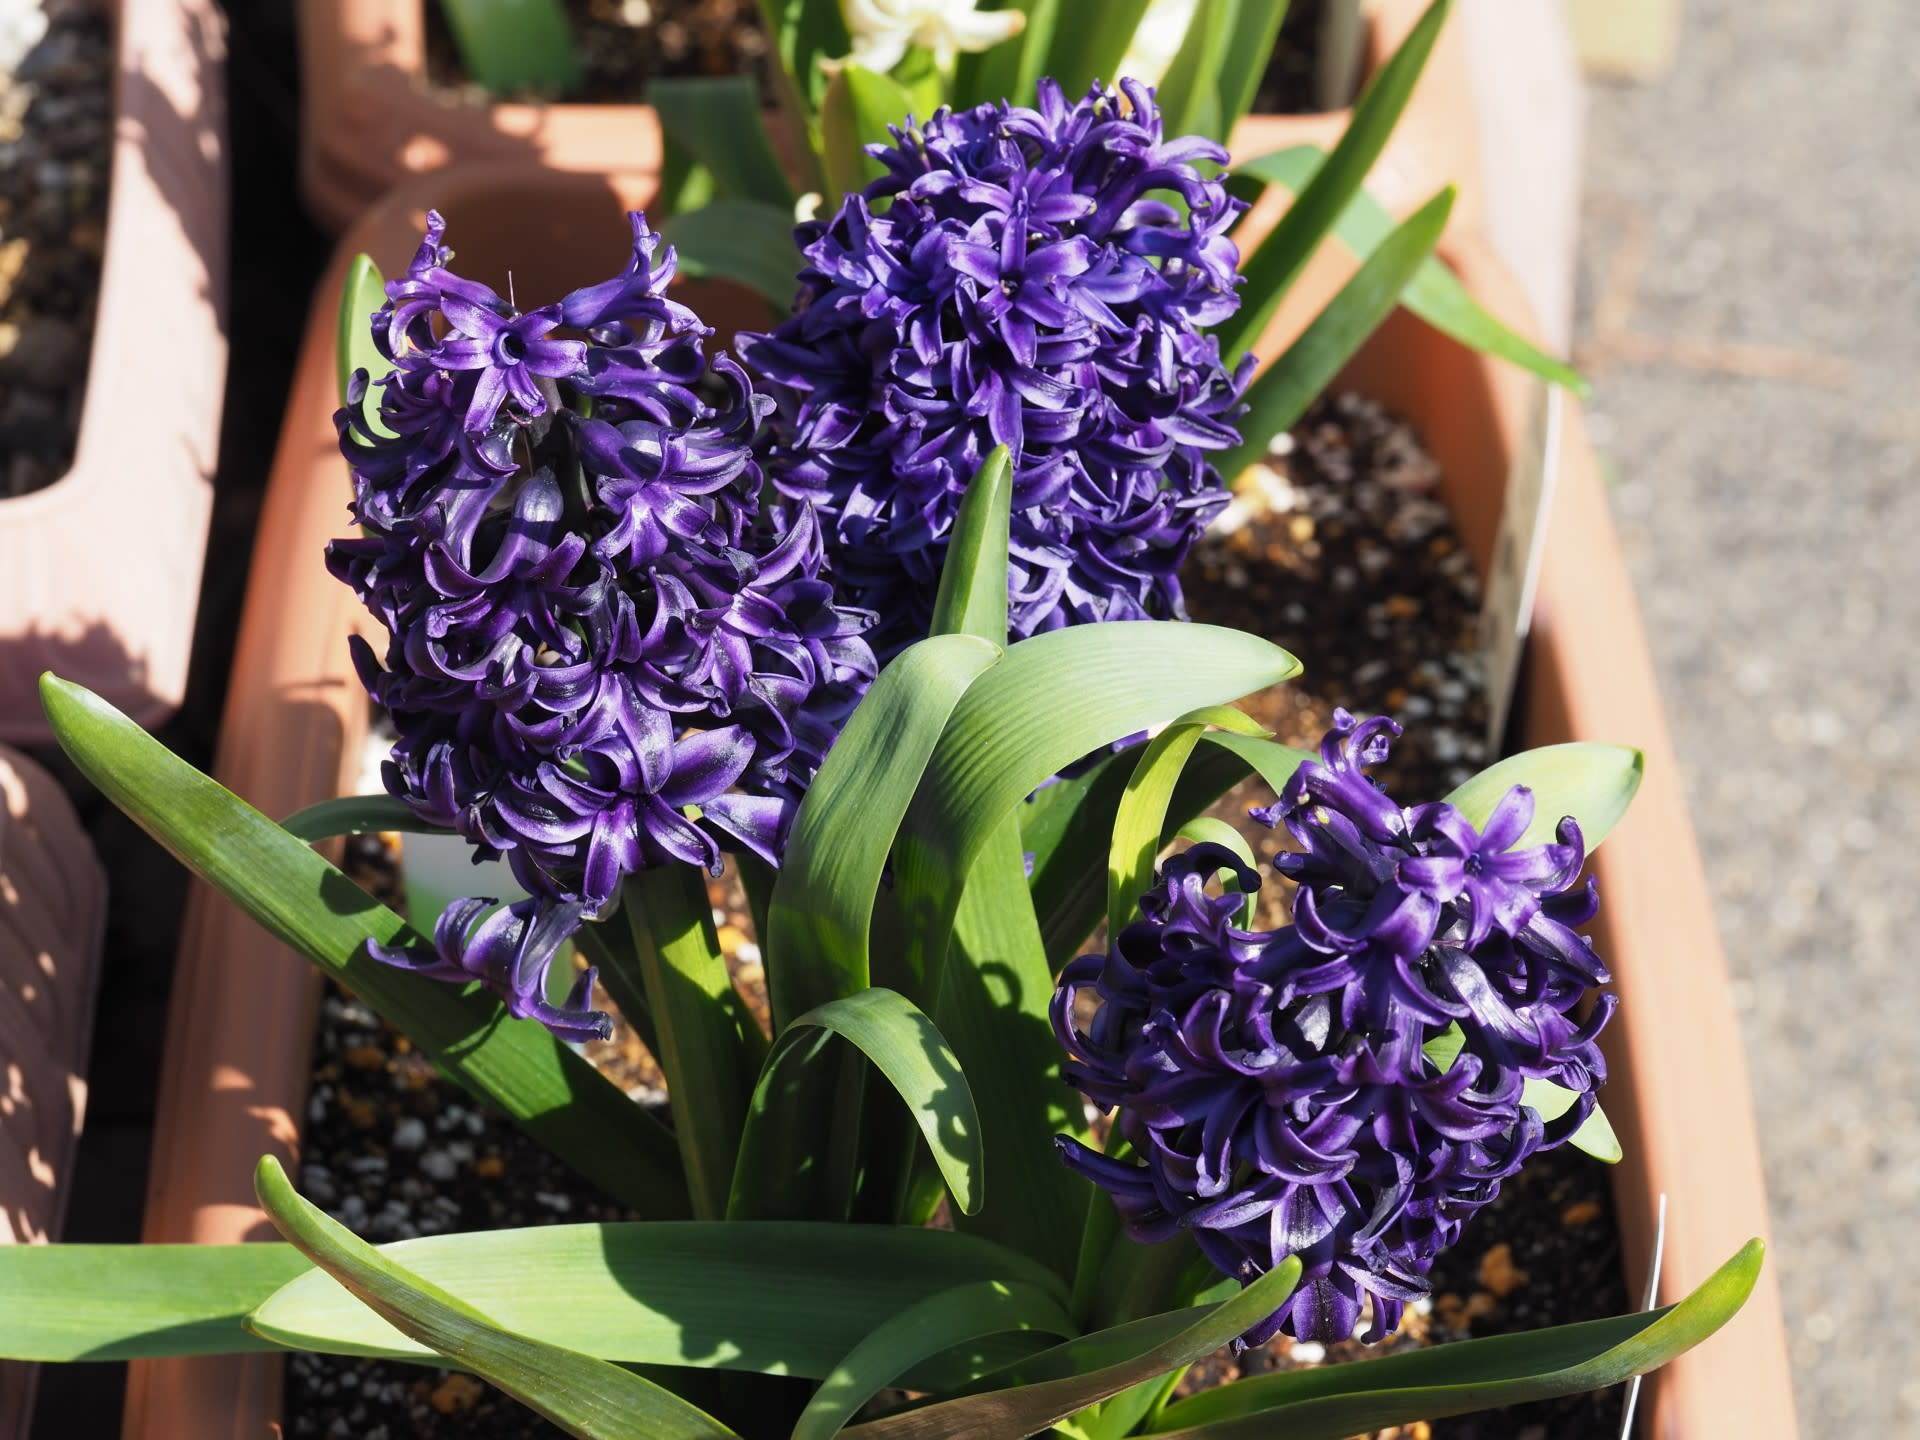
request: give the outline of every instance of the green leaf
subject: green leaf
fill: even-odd
[[[1246,467],[1264,456],[1273,437],[1294,424],[1393,308],[1412,275],[1432,251],[1446,223],[1455,192],[1448,187],[1423,206],[1371,254],[1356,274],[1283,354],[1258,377],[1246,395],[1249,412],[1240,425],[1243,443],[1220,459],[1221,474],[1237,477]]]
[[[1234,827],[1215,817],[1201,816],[1181,827],[1177,836],[1192,843],[1207,843],[1219,845],[1231,851],[1258,876],[1260,865],[1250,844]],[[1256,913],[1258,890],[1247,891],[1247,900],[1235,922],[1243,929],[1251,929]],[[1223,886],[1229,890],[1240,890],[1239,877],[1228,874],[1222,877]]]
[[[1544,352],[1501,323],[1481,306],[1442,259],[1431,257],[1420,265],[1399,298],[1407,309],[1433,327],[1473,349],[1509,361],[1584,398],[1591,390],[1584,378],[1569,365]],[[1275,184],[1298,193],[1326,159],[1325,152],[1315,145],[1304,145],[1235,163],[1235,179]],[[1335,223],[1332,232],[1357,256],[1364,259],[1393,231],[1393,216],[1364,188],[1356,192]]]
[[[695,1219],[719,1219],[725,1212],[755,1069],[765,1052],[765,1041],[745,1001],[734,988],[718,943],[704,874],[688,864],[675,864],[638,870],[624,883],[622,907],[629,921],[648,1009],[658,1041],[655,1053],[666,1081],[676,1137]]]
[[[656,107],[668,145],[678,148],[712,173],[716,199],[763,202],[790,215],[797,198],[768,140],[757,89],[750,77],[676,77],[653,80],[648,87],[648,100]]]
[[[990,1280],[1036,1287],[1064,1301],[1064,1287],[1043,1268],[1002,1247],[948,1230],[827,1223],[730,1221],[563,1225],[410,1240],[382,1247],[385,1254],[521,1333],[620,1363],[709,1368],[817,1378],[827,1376],[864,1337],[908,1307],[958,1285]],[[307,1272],[266,1298],[250,1321],[259,1334],[286,1346],[329,1352],[421,1359],[422,1348],[370,1313],[322,1272]],[[1026,1351],[1003,1343],[918,1364],[903,1379],[915,1389],[952,1388]],[[112,1247],[136,1273],[149,1247]],[[0,1276],[12,1257],[0,1249]]]
[[[1475,827],[1483,827],[1497,805],[1516,784],[1532,789],[1535,804],[1534,817],[1514,848],[1527,848],[1554,841],[1561,818],[1570,816],[1578,822],[1588,854],[1595,850],[1625,814],[1644,776],[1644,755],[1630,747],[1576,741],[1537,748],[1503,759],[1466,781],[1446,797]]]
[[[786,75],[809,110],[818,106],[826,80],[819,61],[847,56],[852,45],[839,4],[832,0],[760,0],[760,7]]]
[[[1140,897],[1151,885],[1176,783],[1204,733],[1210,726],[1268,739],[1269,734],[1244,712],[1226,705],[1199,709],[1177,719],[1147,745],[1119,803],[1110,847],[1107,915],[1109,934],[1117,936],[1136,914]]]
[[[888,126],[902,126],[915,105],[912,96],[891,78],[850,62],[837,68],[827,84],[821,106],[821,121],[828,186],[827,208],[836,207],[841,197],[862,189],[869,182],[886,174],[884,165],[865,153],[865,145],[890,142]]]
[[[378,404],[364,403],[372,397],[374,384],[385,377],[392,367],[372,339],[372,316],[386,305],[384,276],[369,256],[360,252],[349,265],[343,285],[336,323],[336,365],[337,391],[342,407],[350,406],[349,384],[357,370],[366,372],[370,389],[361,406],[363,418],[376,435],[388,436],[392,433],[380,418]]]
[[[639,953],[626,917],[617,912],[609,921],[586,921],[571,939],[576,948],[596,967],[600,981],[619,1010],[622,1017],[652,1055],[658,1056],[659,1043],[646,997]]]
[[[943,636],[915,644],[887,665],[852,715],[809,788],[796,817],[772,897],[764,946],[775,1032],[782,1033],[795,1016],[825,1002],[864,990],[870,982],[869,939],[874,905],[894,835],[952,711],[970,684],[1000,657],[1000,648],[973,636]]]
[[[1063,1055],[1050,1025],[1049,1006],[1054,986],[1028,889],[1017,819],[1009,814],[988,839],[968,875],[953,922],[953,955],[943,972],[936,1015],[971,1077],[984,1126],[986,1162],[993,1179],[992,1199],[977,1215],[957,1217],[955,1225],[1021,1251],[1065,1274],[1072,1270],[1091,1187],[1060,1162],[1054,1140],[1061,1134],[1088,1137],[1082,1098],[1059,1076]]]
[[[1264,1375],[1203,1392],[1168,1407],[1154,1426],[1170,1440],[1331,1440],[1418,1420],[1429,1420],[1600,1389],[1660,1367],[1717,1331],[1744,1304],[1760,1273],[1765,1247],[1757,1240],[1750,1242],[1683,1302],[1659,1311],[1440,1346],[1358,1363]]]
[[[1265,240],[1242,262],[1242,308],[1217,328],[1222,354],[1230,363],[1251,348],[1316,249],[1361,187],[1386,145],[1417,82],[1451,6],[1451,0],[1434,0],[1396,53],[1367,85],[1339,142]]]
[[[1036,786],[1062,768],[1125,735],[1160,724],[1195,706],[1226,702],[1291,677],[1300,667],[1291,655],[1261,638],[1218,627],[1185,623],[1121,621],[1049,631],[1014,645],[970,687],[954,709],[906,816],[896,848],[897,892],[908,926],[906,994],[937,992],[948,939],[965,878],[991,834]]]
[[[366,944],[425,943],[398,918],[297,838],[173,755],[118,711],[83,688],[49,675],[41,679],[42,700],[56,737],[84,774],[114,803],[187,867],[228,896],[267,931],[342,981],[468,1090],[488,1100],[589,1181],[650,1216],[669,1218],[686,1214],[686,1198],[672,1137],[587,1062],[536,1022],[510,1019],[499,1002],[476,985],[461,989],[386,965],[366,954]]]
[[[671,216],[661,228],[663,237],[675,247],[679,273],[690,278],[715,278],[738,282],[766,299],[775,315],[785,315],[795,299],[800,261],[794,242],[793,210],[757,201],[715,199],[701,208]]]
[[[1070,0],[1064,23],[1055,27],[1044,73],[1056,80],[1067,97],[1081,97],[1096,80],[1111,86],[1121,80],[1120,65],[1152,0]]]
[[[1603,1109],[1596,1103],[1594,1109],[1567,1143],[1605,1164],[1618,1164],[1624,1157],[1624,1151]],[[1552,1081],[1537,1078],[1527,1080],[1523,1086],[1522,1103],[1535,1109],[1543,1121],[1549,1122],[1558,1118],[1574,1105],[1578,1097],[1575,1092]]]
[[[1024,13],[1027,21],[1021,33],[983,52],[960,56],[950,96],[956,108],[1005,100],[1018,104],[1031,104],[1039,81],[1047,73],[1051,50],[1059,30],[1062,0],[1004,0],[996,5],[988,0],[978,8],[995,10],[1016,9]]]
[[[1002,646],[1008,635],[1010,518],[1013,485],[1010,450],[1004,445],[995,447],[972,478],[955,519],[935,601],[930,634],[970,634]]]
[[[1288,0],[1239,0],[1224,47],[1216,82],[1221,116],[1219,140],[1225,141],[1254,104],[1260,83],[1273,54],[1288,7]]]
[[[1217,82],[1227,62],[1226,52],[1233,30],[1240,0],[1197,0],[1182,44],[1156,91],[1167,135],[1204,135],[1217,140],[1224,137],[1224,119]]]
[[[311,1266],[285,1245],[8,1245],[0,1246],[0,1359],[48,1362],[116,1361],[150,1357],[237,1353],[275,1348],[244,1330],[242,1320],[263,1299]]]
[[[389,832],[431,834],[452,834],[448,829],[424,822],[402,801],[387,795],[365,795],[334,798],[306,807],[282,821],[281,828],[303,842],[314,843],[345,835]]]
[[[562,97],[578,88],[583,78],[567,16],[558,0],[439,0],[462,64],[472,79],[496,97],[509,98],[528,90]]]
[[[1569,1140],[1574,1147],[1605,1163],[1614,1164],[1623,1159],[1623,1151],[1607,1117],[1597,1103],[1588,1118]],[[1537,1078],[1524,1081],[1522,1103],[1535,1109],[1544,1122],[1558,1118],[1574,1105],[1578,1097],[1577,1093],[1552,1081]],[[1457,1022],[1451,1024],[1423,1045],[1423,1052],[1443,1074],[1450,1069],[1464,1046],[1464,1034]]]
[[[1033,1434],[1091,1404],[1214,1352],[1277,1309],[1298,1282],[1300,1264],[1292,1258],[1230,1299],[1213,1307],[1094,1334],[1045,1352],[1013,1368],[1007,1388],[984,1389],[999,1377],[986,1377],[974,1393],[885,1416],[850,1428],[846,1433],[862,1440],[976,1440],[982,1436],[1024,1436]],[[1162,1320],[1176,1320],[1181,1327],[1168,1336]]]
[[[821,1159],[824,1148],[810,1098],[814,1092],[796,1082],[811,1067],[819,1067],[826,1039],[835,1035],[858,1049],[885,1077],[909,1109],[963,1214],[979,1209],[983,1193],[982,1130],[973,1095],[959,1060],[931,1019],[895,991],[873,988],[817,1006],[784,1029],[768,1057],[755,1089],[727,1213],[732,1219],[751,1219],[766,1212]]]
[[[455,1366],[481,1376],[570,1434],[588,1440],[729,1440],[735,1433],[659,1385],[604,1360],[515,1333],[452,1294],[409,1271],[296,1194],[276,1158],[263,1157],[256,1172],[256,1192],[271,1221],[293,1245],[383,1319]]]
[[[1107,884],[1106,851],[1119,801],[1139,753],[1137,747],[1102,759],[1080,776],[1058,782],[1037,793],[1021,812],[1023,843],[1035,860],[1031,887],[1051,967],[1056,972],[1091,935],[1104,912]],[[1267,740],[1218,731],[1204,732],[1202,748],[1188,761],[1176,788],[1161,844],[1170,843],[1182,826],[1199,815],[1250,773],[1261,774],[1278,792],[1305,754]]]
[[[1015,1282],[986,1281],[957,1286],[927,1298],[890,1317],[860,1342],[823,1382],[792,1431],[792,1440],[832,1440],[875,1395],[895,1382],[912,1367],[955,1346],[990,1336],[1016,1331],[1045,1333],[1064,1338],[1076,1333],[1055,1296],[1040,1288]]]

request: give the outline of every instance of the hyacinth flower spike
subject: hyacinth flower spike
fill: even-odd
[[[799,231],[807,262],[794,315],[770,334],[742,336],[742,354],[776,402],[767,470],[786,503],[818,510],[829,554],[847,595],[882,616],[873,643],[884,658],[926,634],[945,547],[969,478],[996,444],[1014,450],[1010,594],[1013,637],[1089,621],[1183,617],[1178,565],[1228,495],[1209,457],[1238,443],[1234,422],[1251,361],[1230,372],[1204,328],[1237,309],[1237,251],[1224,232],[1242,208],[1207,171],[1227,155],[1206,139],[1165,137],[1151,91],[1129,82],[1070,102],[1052,81],[1040,82],[1037,109],[997,103],[907,124],[870,152],[888,173]],[[1174,191],[1178,209],[1149,193]]]
[[[1243,894],[1208,886],[1222,872],[1250,892],[1259,881],[1228,849],[1200,843],[1170,858],[1107,953],[1082,956],[1063,969],[1051,1013],[1069,1059],[1062,1073],[1096,1105],[1113,1110],[1132,1157],[1102,1156],[1063,1136],[1062,1158],[1111,1194],[1130,1233],[1148,1242],[1187,1230],[1222,1273],[1245,1281],[1297,1256],[1304,1280],[1285,1306],[1241,1338],[1255,1345],[1283,1331],[1303,1340],[1381,1339],[1396,1327],[1405,1305],[1424,1296],[1432,1261],[1533,1153],[1565,1143],[1591,1112],[1606,1070],[1595,1041],[1614,1010],[1611,996],[1581,1007],[1607,973],[1574,927],[1591,920],[1597,900],[1578,878],[1585,857],[1577,825],[1562,823],[1556,843],[1515,850],[1533,816],[1533,796],[1516,787],[1480,832],[1448,804],[1402,809],[1365,772],[1384,758],[1399,727],[1338,712],[1318,762],[1304,763],[1264,823],[1284,822],[1299,847],[1274,863],[1298,884],[1294,923],[1271,933],[1238,929]],[[1524,1099],[1528,1080],[1549,1080],[1576,1092],[1575,1104],[1549,1124]],[[1458,1054],[1444,1065],[1428,1049],[1457,1029]]]
[[[738,364],[706,356],[707,327],[666,293],[675,256],[634,214],[631,257],[621,274],[524,313],[485,285],[455,274],[439,215],[372,326],[394,369],[378,383],[379,428],[366,420],[367,380],[359,376],[337,421],[363,535],[330,546],[329,564],[389,633],[384,654],[356,640],[355,666],[400,736],[382,770],[387,788],[424,820],[459,831],[482,857],[503,856],[534,899],[518,923],[550,958],[552,936],[610,908],[629,875],[666,864],[718,871],[725,847],[777,861],[798,799],[877,667],[864,635],[871,617],[837,603],[818,526],[806,505],[766,509],[751,440],[767,405]],[[423,968],[448,979],[471,978],[473,955],[518,1010],[559,1028],[519,979],[503,981],[498,928],[466,909]]]

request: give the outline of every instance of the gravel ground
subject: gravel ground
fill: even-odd
[[[1920,1219],[1920,1061],[1905,942],[1920,918],[1914,858],[1920,839],[1920,686],[1917,681],[1920,410],[1911,403],[1920,363],[1920,174],[1910,140],[1920,101],[1908,0],[1855,0],[1823,7],[1778,0],[1687,0],[1683,47],[1674,73],[1647,88],[1594,86],[1589,121],[1580,359],[1596,382],[1593,419],[1675,728],[1745,1025],[1770,1189],[1800,1415],[1806,1435],[1920,1436],[1920,1352],[1911,1318],[1920,1312],[1920,1275],[1900,1260]]]

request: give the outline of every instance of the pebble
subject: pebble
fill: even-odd
[[[415,1117],[406,1117],[395,1127],[392,1140],[393,1147],[398,1150],[417,1150],[423,1146],[427,1137],[427,1130],[424,1122]]]

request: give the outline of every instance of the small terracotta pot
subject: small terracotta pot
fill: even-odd
[[[1658,1196],[1670,1197],[1661,1301],[1669,1304],[1700,1283],[1748,1238],[1768,1234],[1768,1215],[1746,1063],[1708,892],[1637,606],[1578,406],[1568,403],[1555,504],[1528,652],[1529,681],[1521,704],[1526,745],[1579,739],[1635,745],[1646,755],[1645,780],[1629,814],[1592,860],[1603,900],[1593,939],[1613,973],[1622,1005],[1602,1041],[1611,1069],[1603,1100],[1627,1156],[1614,1175],[1630,1288],[1637,1289],[1649,1263]],[[1483,574],[1494,546],[1506,475],[1526,440],[1529,397],[1537,382],[1511,365],[1469,352],[1403,310],[1395,313],[1343,373],[1338,386],[1362,391],[1416,422],[1442,471],[1444,494]],[[1723,1332],[1650,1379],[1642,1432],[1659,1440],[1793,1440],[1797,1435],[1776,1272],[1770,1265],[1750,1301]],[[1515,282],[1482,241],[1464,237],[1447,243],[1445,256],[1477,299],[1524,334],[1532,328]]]
[[[227,178],[223,24],[215,0],[119,0],[115,79],[115,125],[106,242],[84,408],[73,467],[49,488],[0,502],[0,738],[31,744],[49,742],[36,677],[48,668],[86,685],[147,726],[161,722],[178,706],[184,690],[210,512],[227,353],[225,325]]]
[[[105,912],[105,875],[72,807],[54,780],[27,757],[0,745],[0,1243],[44,1243],[59,1236],[87,1094],[85,1077]],[[24,1436],[35,1387],[36,1366],[0,1363],[0,1437]]]
[[[303,95],[300,184],[309,209],[321,223],[335,230],[345,227],[399,180],[457,163],[513,163],[610,176],[650,200],[658,185],[664,150],[657,113],[646,104],[464,104],[428,88],[424,0],[299,0]]]

